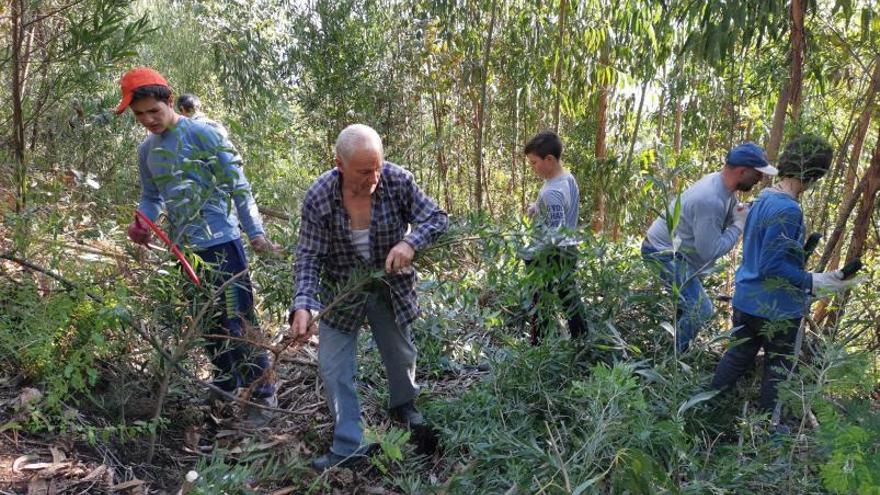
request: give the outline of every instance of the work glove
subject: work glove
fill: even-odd
[[[127,232],[130,240],[135,243],[143,245],[147,245],[151,240],[152,234],[148,226],[142,222],[140,218],[136,216],[133,222],[128,227]]]
[[[828,272],[812,273],[812,278],[813,286],[811,295],[819,295],[840,292],[860,284],[864,279],[859,277],[848,279],[844,279],[844,274],[842,270],[837,270]]]
[[[738,203],[734,209],[732,216],[733,218],[733,225],[737,226],[741,231],[744,230],[745,225],[747,217],[751,207],[750,203]]]

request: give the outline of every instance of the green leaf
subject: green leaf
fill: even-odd
[[[677,415],[680,416],[686,411],[696,405],[700,403],[704,402],[713,398],[720,393],[720,390],[709,390],[696,394],[686,401],[679,407],[677,411]]]
[[[604,478],[604,473],[596,476],[584,482],[579,485],[572,491],[572,495],[580,495],[586,492],[587,489],[591,487]]]

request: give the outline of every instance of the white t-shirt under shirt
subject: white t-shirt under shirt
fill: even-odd
[[[351,229],[351,242],[356,252],[367,261],[371,261],[370,246],[370,231],[368,227],[367,229]]]

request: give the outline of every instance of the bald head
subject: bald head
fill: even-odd
[[[335,144],[335,149],[337,160],[346,163],[358,155],[377,155],[381,161],[384,156],[383,144],[379,135],[374,129],[366,125],[360,124],[354,124],[348,126],[340,132]]]

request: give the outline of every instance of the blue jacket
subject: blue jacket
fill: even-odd
[[[801,208],[796,200],[785,194],[774,190],[767,189],[762,192],[754,203],[746,221],[743,239],[742,263],[736,273],[733,303],[734,308],[754,316],[774,320],[799,318],[803,316],[808,295],[812,288],[812,274],[804,270],[805,260],[803,246],[805,230]]]
[[[139,207],[152,221],[158,217],[163,207],[167,210],[171,237],[178,244],[191,245],[200,250],[240,238],[239,222],[250,239],[264,233],[260,216],[248,182],[241,167],[241,159],[228,140],[214,128],[206,124],[181,117],[176,125],[159,135],[152,134],[138,147],[139,169],[142,191]]]

